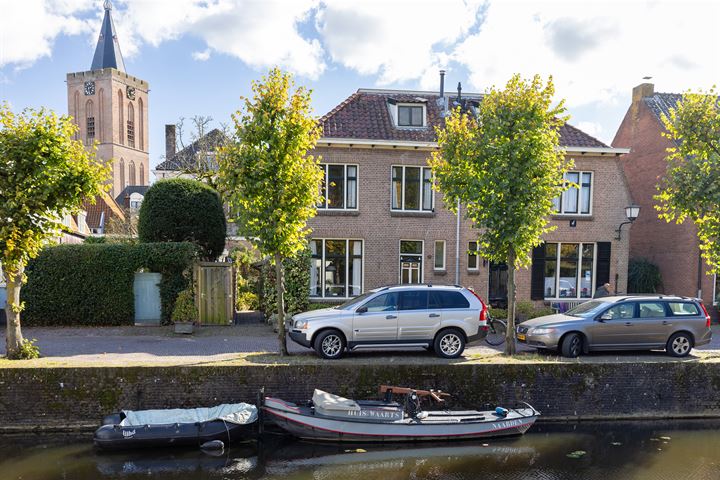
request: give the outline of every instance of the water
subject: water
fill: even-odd
[[[217,480],[221,479],[358,480],[440,479],[459,480],[481,479],[602,480],[720,480],[720,421],[589,423],[565,425],[536,425],[523,437],[473,442],[395,446],[341,446],[310,444],[273,436],[260,445],[250,444],[236,446],[216,457],[191,449],[112,453],[99,453],[92,448],[90,436],[0,436],[0,479],[46,480],[55,479],[83,480],[98,479],[150,479]],[[585,451],[572,458],[567,455],[578,451]]]

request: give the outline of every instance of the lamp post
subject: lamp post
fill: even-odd
[[[627,224],[632,224],[636,219],[639,215],[640,210],[640,206],[633,203],[625,208],[625,213],[628,221],[621,223],[616,230],[616,240],[621,240],[622,227]]]

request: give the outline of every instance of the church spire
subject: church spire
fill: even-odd
[[[104,5],[105,13],[98,41],[92,63],[91,70],[96,70],[106,68],[114,68],[124,72],[125,68],[111,14],[112,6],[110,0],[105,0]]]

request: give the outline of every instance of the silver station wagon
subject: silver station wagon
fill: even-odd
[[[707,344],[711,341],[710,317],[701,300],[693,298],[670,296],[626,296],[602,297],[583,303],[565,313],[540,317],[524,322],[516,327],[516,337],[520,342],[539,349],[557,350],[565,357],[576,357],[582,353],[601,350],[618,350],[665,349],[670,356],[681,357],[688,355],[693,347]]]
[[[487,306],[474,292],[460,286],[404,285],[374,289],[339,306],[297,314],[292,317],[288,335],[298,344],[314,349],[322,358],[333,359],[340,358],[346,350],[373,348],[423,347],[445,358],[458,358],[463,352],[466,344],[484,338],[487,334]]]

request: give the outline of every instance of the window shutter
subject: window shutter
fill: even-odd
[[[597,288],[606,283],[609,283],[610,279],[610,270],[611,248],[611,242],[597,242],[597,252],[596,275],[595,282]]]
[[[546,251],[545,244],[543,243],[533,249],[532,254],[531,285],[531,300],[544,300],[544,275]]]

